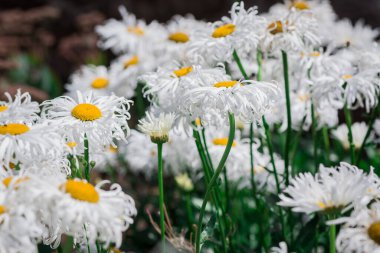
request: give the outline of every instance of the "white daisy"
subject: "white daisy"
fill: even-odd
[[[63,96],[43,102],[43,116],[52,124],[60,127],[69,141],[75,141],[76,144],[83,144],[85,138],[89,139],[90,150],[101,150],[111,145],[116,146],[113,139],[126,141],[126,138],[129,134],[129,129],[127,121],[130,119],[129,109],[132,102],[122,97],[118,97],[113,95],[109,96],[95,96],[91,93],[82,93],[78,91],[76,99],[67,96]]]
[[[286,188],[280,196],[281,201],[277,204],[281,206],[291,207],[294,212],[302,212],[308,214],[316,212],[322,212],[327,213],[336,212],[340,212],[353,206],[353,202],[365,196],[372,185],[370,179],[361,169],[343,162],[341,162],[339,166],[329,168],[321,165],[319,172],[314,176],[310,173],[302,173],[290,180],[290,185]]]
[[[355,149],[360,149],[363,143],[363,141],[367,132],[368,128],[367,124],[364,122],[356,122],[352,124],[351,128],[352,132],[353,142]],[[341,125],[336,128],[338,129],[332,130],[332,137],[339,141],[345,149],[349,149],[350,147],[350,143],[348,137],[348,128],[346,124]],[[373,141],[374,137],[373,133],[371,133],[367,141],[369,142]]]
[[[21,93],[20,88],[15,95],[14,100],[8,92],[4,93],[8,100],[9,101],[0,101],[0,123],[2,124],[14,122],[18,122],[31,123],[39,120],[39,113],[40,111],[38,102],[32,102],[31,97],[29,93]]]
[[[163,143],[168,142],[169,138],[169,131],[171,130],[175,117],[175,115],[171,113],[167,114],[161,113],[157,116],[156,116],[149,112],[146,112],[146,117],[140,120],[139,121],[138,129],[147,135],[150,136],[152,142],[155,143]]]
[[[272,247],[270,250],[271,253],[288,253],[288,248],[286,243],[284,242],[280,242],[279,245],[279,247]]]

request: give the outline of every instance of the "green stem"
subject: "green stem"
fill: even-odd
[[[330,143],[328,131],[327,125],[322,128],[322,133],[324,142],[325,150],[325,162],[327,166],[330,164]]]
[[[329,229],[329,235],[330,247],[330,251],[328,252],[332,253],[335,253],[336,251],[335,245],[336,237],[336,225],[331,225]]]
[[[289,183],[289,155],[291,138],[292,128],[291,106],[290,101],[290,92],[289,81],[288,64],[287,53],[284,51],[282,51],[283,70],[285,87],[286,104],[287,118],[287,124],[286,137],[284,154],[285,180],[286,185],[290,184]]]
[[[348,129],[348,138],[350,146],[350,150],[351,164],[355,164],[355,146],[353,141],[352,126],[352,120],[351,113],[347,106],[347,104],[344,105],[344,110],[345,118]]]
[[[249,79],[247,74],[245,70],[237,53],[235,49],[233,52],[233,57],[236,62],[238,66],[240,71],[242,74],[244,78],[244,79],[248,80]]]
[[[85,133],[84,144],[84,158],[86,163],[85,166],[85,176],[87,181],[90,182],[90,166],[89,149],[89,142],[87,137]]]
[[[318,170],[318,147],[317,132],[316,119],[315,114],[314,105],[312,102],[311,107],[311,109],[312,125],[311,124],[312,129],[313,147],[314,166],[314,171],[317,172]]]
[[[163,178],[163,170],[162,153],[163,143],[157,143],[158,155],[158,168],[159,198],[160,220],[161,238],[162,248],[162,252],[165,252],[165,222],[164,203],[164,197]]]
[[[196,253],[200,253],[200,237],[202,229],[202,224],[206,206],[211,193],[219,176],[223,169],[233,144],[235,133],[235,119],[233,113],[229,113],[229,123],[230,125],[228,141],[225,150],[216,170],[210,181],[208,186],[206,190],[206,193],[202,204],[198,221],[198,224],[196,238]],[[225,242],[226,238],[224,236],[221,240]]]
[[[185,193],[186,209],[187,217],[188,221],[189,231],[193,230],[192,229],[193,219],[193,214],[191,200],[191,193],[187,192]]]
[[[356,161],[356,165],[359,165],[359,163],[362,157],[365,147],[365,146],[370,135],[372,131],[373,127],[376,117],[378,109],[380,106],[378,105],[377,107],[373,109],[370,116],[370,120],[368,124],[368,128],[366,133],[365,138],[364,138],[358,153]],[[380,97],[379,95],[379,99],[380,101]]]
[[[203,128],[202,131],[201,139],[203,142],[203,147],[206,153],[206,159],[207,157],[209,167],[212,173],[214,172],[214,169],[211,157],[208,150],[208,147],[205,134],[205,130]],[[201,144],[202,146],[202,143]]]

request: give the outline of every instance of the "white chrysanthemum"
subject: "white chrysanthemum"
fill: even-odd
[[[129,53],[121,56],[114,60],[111,65],[109,70],[110,74],[115,80],[117,88],[113,90],[117,96],[123,96],[127,98],[132,98],[135,94],[135,90],[137,86],[138,82],[138,77],[142,74],[155,69],[157,61],[151,56],[148,54],[139,53],[141,54],[133,54]]]
[[[57,132],[57,128],[48,125],[44,123],[38,124],[10,123],[0,125],[0,167],[10,168],[20,163],[23,164],[27,164],[34,161],[51,160],[62,156],[65,149],[63,139]]]
[[[11,95],[7,91],[4,95],[7,97],[8,101],[0,101],[0,123],[3,124],[7,123],[18,122],[31,123],[36,121],[40,118],[38,114],[40,111],[38,102],[32,102],[31,97],[29,93],[22,93],[19,89],[13,99]]]
[[[308,47],[315,47],[321,42],[317,32],[318,28],[317,22],[310,12],[307,11],[299,12],[293,8],[280,18],[276,19],[273,18],[268,24],[262,40],[260,43],[260,47],[265,51],[272,51],[283,50],[288,52],[293,51],[299,52]]]
[[[353,139],[353,143],[356,149],[357,149],[361,148],[364,139],[368,129],[368,127],[365,122],[354,122],[351,127]],[[336,128],[338,129],[332,130],[332,137],[338,140],[346,150],[350,148],[350,143],[348,137],[348,128],[346,124],[341,125]],[[373,141],[374,136],[371,133],[367,141],[369,142]]]
[[[29,252],[34,253],[38,252],[37,248],[37,244],[41,238],[42,230],[35,214],[32,209],[27,206],[21,205],[15,202],[11,194],[1,189],[0,196],[0,252]]]
[[[139,121],[138,129],[147,135],[150,136],[152,142],[157,143],[164,143],[168,141],[169,139],[169,131],[171,130],[173,123],[175,119],[175,115],[171,113],[167,114],[163,113],[161,113],[157,116],[156,116],[149,112],[146,112],[146,117],[140,120]]]
[[[104,25],[97,26],[95,29],[97,33],[101,38],[99,46],[104,49],[112,49],[113,52],[117,54],[125,52],[130,52],[135,53],[141,50],[151,50],[156,44],[165,39],[164,37],[165,33],[161,25],[156,22],[147,25],[145,21],[136,19],[135,15],[128,13],[124,6],[120,6],[119,11],[122,17],[122,20],[109,19]]]
[[[70,76],[70,81],[65,86],[69,93],[71,95],[75,96],[77,91],[85,92],[92,91],[96,95],[108,95],[112,93],[116,89],[117,85],[116,81],[117,77],[111,76],[109,72],[105,66],[84,65],[80,69]]]
[[[379,34],[379,29],[373,29],[370,27],[365,25],[363,20],[357,21],[354,26],[349,19],[344,19],[335,23],[332,27],[334,32],[330,32],[329,35],[330,43],[338,47],[347,46],[355,48],[361,48],[363,49],[371,47],[375,40]]]
[[[270,250],[271,253],[288,253],[288,248],[286,243],[284,242],[280,242],[279,245],[279,247],[272,247]]]
[[[338,235],[336,240],[336,244],[338,252],[348,252],[365,253],[369,252],[378,253],[380,252],[380,203],[376,201],[368,207],[363,207],[353,212],[350,217],[341,218],[345,223],[341,228]]]
[[[122,97],[118,97],[113,95],[109,96],[94,96],[91,92],[84,94],[78,91],[76,100],[67,96],[63,96],[50,100],[44,102],[43,115],[51,124],[61,127],[64,134],[70,142],[75,141],[78,145],[83,144],[85,136],[89,140],[90,150],[95,150],[102,149],[111,145],[116,146],[113,139],[126,141],[126,137],[129,133],[129,129],[127,121],[130,119],[129,109],[132,102]]]
[[[222,81],[217,80],[210,86],[191,89],[181,97],[181,112],[193,121],[197,118],[201,118],[203,122],[212,124],[221,123],[219,122],[211,122],[215,120],[219,115],[227,122],[228,113],[233,113],[245,122],[252,122],[261,119],[261,116],[274,105],[276,99],[278,99],[280,93],[277,85],[269,82],[259,82],[251,80],[237,81],[227,79]]]
[[[321,166],[318,173],[314,176],[310,173],[306,173],[300,174],[291,180],[289,185],[280,196],[281,201],[277,204],[282,206],[291,207],[294,212],[301,212],[309,214],[315,212],[340,212],[344,209],[350,208],[353,204],[353,202],[367,195],[372,185],[369,177],[360,169],[354,166],[342,162],[338,167],[333,167],[329,168]]]
[[[181,68],[179,64],[175,63],[171,66],[168,66],[164,68],[160,68],[155,72],[147,73],[139,78],[146,83],[144,90],[144,95],[149,97],[150,100],[156,105],[163,109],[175,110],[178,104],[181,103],[181,95],[194,88],[195,88],[214,84],[212,82],[224,80],[229,77],[225,74],[225,70],[222,68],[203,68],[199,65],[195,66],[186,66]]]
[[[235,2],[232,6],[230,13],[230,17],[223,17],[221,21],[216,22],[204,29],[195,31],[193,35],[193,39],[190,43],[188,49],[188,57],[199,63],[199,60],[203,60],[213,67],[219,62],[231,62],[233,50],[236,50],[240,56],[244,56],[254,49],[257,45],[259,41],[259,32],[265,24],[264,19],[263,19],[257,15],[258,12],[256,8],[250,8],[246,10],[243,2]]]
[[[116,244],[118,248],[121,244],[122,238],[122,234],[133,222],[132,218],[137,212],[133,199],[128,195],[122,192],[121,186],[116,184],[110,185],[110,190],[104,190],[101,188],[110,182],[103,181],[94,186],[87,182],[77,179],[73,179],[57,183],[52,186],[55,195],[51,209],[54,219],[57,221],[55,225],[59,233],[53,233],[50,238],[45,238],[45,243],[51,244],[55,247],[60,241],[60,235],[62,233],[73,236],[76,243],[84,245],[93,244],[97,241],[104,243],[106,247],[112,243]]]

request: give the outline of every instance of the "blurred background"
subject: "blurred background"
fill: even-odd
[[[138,17],[150,21],[154,19],[164,22],[176,14],[183,14],[192,13],[196,18],[213,21],[226,14],[234,0],[194,0],[190,1],[168,0],[115,0],[111,1],[99,0],[1,0],[0,5],[0,95],[5,91],[14,91],[21,86],[31,92],[35,99],[42,100],[62,94],[64,84],[70,74],[82,64],[107,64],[112,57],[110,52],[101,52],[96,46],[97,38],[94,32],[94,26],[111,17],[119,18],[117,7],[123,4]],[[380,27],[380,0],[331,0],[332,4],[339,17],[348,17],[354,21],[364,19],[366,23],[374,27]],[[247,6],[257,5],[262,12],[267,10],[271,5],[280,0],[245,0]]]

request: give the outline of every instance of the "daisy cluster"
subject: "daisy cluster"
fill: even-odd
[[[196,197],[188,204],[187,211],[194,205],[199,211],[198,231],[189,237],[195,239],[193,251],[228,252],[241,237],[250,237],[241,248],[269,252],[309,252],[323,252],[327,242],[318,235],[319,225],[330,230],[330,252],[380,252],[380,181],[375,163],[380,135],[379,103],[380,87],[380,48],[376,42],[379,32],[360,21],[354,24],[345,19],[338,19],[329,2],[320,0],[286,0],[271,7],[267,13],[260,13],[256,7],[246,8],[243,2],[234,2],[228,15],[215,22],[200,21],[191,16],[175,16],[165,24],[154,21],[148,24],[120,6],[121,20],[111,19],[96,27],[100,49],[112,51],[116,58],[107,66],[84,65],[70,76],[64,96],[38,103],[32,102],[29,93],[6,94],[7,100],[0,102],[0,252],[8,252],[5,248],[17,248],[16,252],[35,252],[38,242],[60,248],[62,236],[74,238],[74,246],[81,247],[97,245],[98,250],[122,245],[122,233],[128,228],[137,212],[133,199],[122,191],[121,186],[105,180],[94,185],[90,182],[92,169],[104,172],[111,166],[121,174],[127,173],[149,179],[163,172],[166,178],[172,177],[183,194],[189,196],[206,188],[206,195],[201,206]],[[228,205],[241,192],[242,199],[239,208],[254,208],[254,224],[239,220]],[[315,221],[319,221],[311,248],[304,250],[303,227]],[[131,131],[127,122],[132,118],[129,111],[133,103],[147,113]],[[217,223],[217,232],[210,233],[210,228],[202,219],[206,210]],[[235,222],[237,227],[244,223],[248,235],[236,236],[240,231],[230,224]],[[163,218],[163,190],[160,185],[160,214]],[[169,241],[174,245],[180,245],[170,230]],[[352,112],[364,119],[353,122]],[[163,219],[160,232],[165,237]],[[127,171],[120,170],[127,164]],[[207,206],[208,197],[213,200]],[[145,108],[144,100],[150,104]]]

